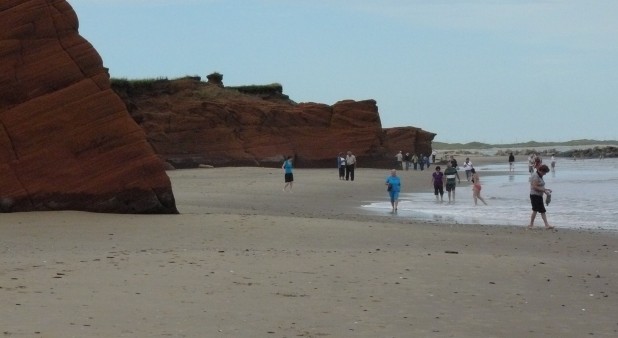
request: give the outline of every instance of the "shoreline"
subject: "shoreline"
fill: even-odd
[[[69,211],[3,214],[0,229],[4,235],[0,265],[0,299],[5,305],[0,311],[0,325],[7,336],[48,337],[134,337],[157,336],[188,337],[413,337],[547,337],[615,336],[618,330],[614,314],[618,290],[615,261],[618,256],[618,236],[592,231],[572,230],[544,231],[516,227],[417,223],[408,219],[366,215],[359,211],[359,201],[388,198],[381,184],[389,170],[358,168],[356,182],[338,181],[336,169],[296,169],[293,193],[283,193],[283,175],[281,169],[253,168],[182,169],[170,172],[180,215],[133,215],[99,214]],[[404,185],[415,191],[426,189],[422,182],[429,172],[403,172]]]

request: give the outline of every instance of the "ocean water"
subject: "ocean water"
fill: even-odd
[[[453,224],[472,224],[528,226],[531,210],[529,195],[529,175],[526,162],[517,162],[514,173],[508,173],[508,166],[503,164],[474,167],[481,177],[482,187],[481,195],[488,204],[475,206],[472,197],[471,186],[466,182],[459,183],[456,189],[456,203],[448,204],[448,199],[445,191],[444,204],[436,203],[432,188],[425,193],[401,193],[400,198],[399,209],[396,216],[390,214],[391,207],[389,200],[377,201],[361,207],[392,217],[409,217],[419,221]],[[595,159],[577,160],[558,158],[555,172],[548,173],[544,178],[547,187],[553,191],[551,203],[546,208],[549,223],[559,228],[586,229],[618,231],[618,159]],[[543,221],[538,213],[534,227],[543,227]],[[465,181],[465,173],[460,169],[460,175]]]

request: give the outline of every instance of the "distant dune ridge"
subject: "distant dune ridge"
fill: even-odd
[[[433,147],[443,153],[479,154],[483,153],[487,154],[489,150],[492,151],[491,155],[500,156],[506,156],[510,153],[517,155],[528,155],[532,153],[536,153],[545,156],[586,158],[611,158],[618,157],[618,141],[614,140],[599,140],[582,139],[563,142],[539,142],[531,141],[523,143],[503,144],[489,144],[477,142],[464,143],[451,143],[433,142]]]
[[[78,20],[71,6],[65,0],[3,0],[0,4],[0,140],[0,205],[1,211],[76,210],[128,213],[178,213],[169,178],[166,174],[163,161],[154,153],[142,130],[129,115],[124,104],[110,88],[109,76],[97,51],[78,34]]]

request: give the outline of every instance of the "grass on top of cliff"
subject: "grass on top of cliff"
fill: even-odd
[[[264,100],[269,100],[274,99],[288,101],[288,97],[282,93],[283,89],[281,84],[277,83],[262,85],[253,85],[222,87],[203,82],[199,76],[187,76],[180,78],[170,80],[164,77],[160,78],[135,79],[131,80],[124,78],[111,78],[111,85],[112,89],[119,94],[123,94],[127,96],[153,95],[162,94],[174,94],[183,91],[189,91],[191,95],[203,100],[226,100],[230,99],[237,100],[253,100],[257,99]]]
[[[158,77],[160,78],[155,78],[137,79],[131,80],[124,78],[111,78],[111,85],[114,90],[118,90],[127,92],[147,90],[152,90],[155,86],[155,84],[170,81],[165,77]]]

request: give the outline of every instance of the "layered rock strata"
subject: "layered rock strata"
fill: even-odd
[[[391,167],[396,151],[427,153],[431,152],[431,142],[435,134],[412,127],[382,129],[377,103],[373,100],[358,101],[346,100],[330,105],[315,103],[293,103],[277,89],[272,94],[255,89],[256,95],[248,95],[241,91],[201,82],[197,76],[174,80],[130,81],[115,81],[113,87],[125,102],[130,113],[145,131],[149,141],[160,156],[177,168],[195,167],[201,164],[220,166],[256,165],[261,166],[280,166],[284,155],[294,156],[297,167],[333,167],[338,153],[350,150],[357,156],[359,167]]]
[[[164,170],[164,163],[154,152],[143,131],[129,115],[124,103],[110,88],[109,75],[94,47],[78,34],[78,22],[75,12],[65,0],[3,0],[0,4],[0,170],[0,208],[4,211],[69,210],[128,213],[177,213],[170,181]]]

